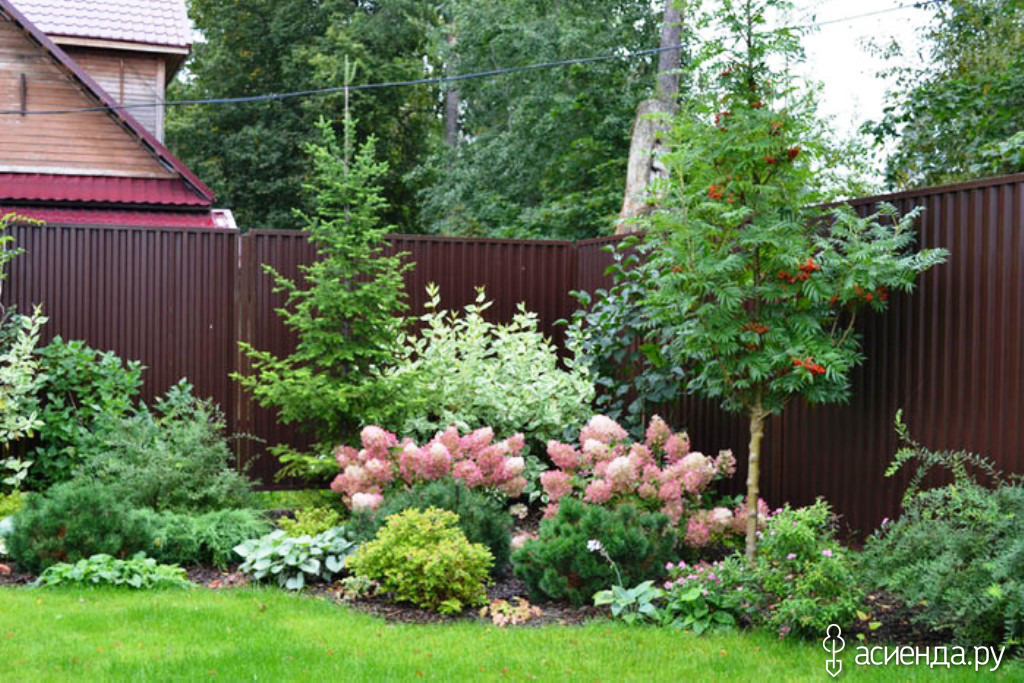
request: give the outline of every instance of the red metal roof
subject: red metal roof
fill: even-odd
[[[179,179],[160,179],[98,176],[13,173],[0,173],[0,200],[126,203],[145,205],[210,206],[210,201],[195,192]]]
[[[212,228],[227,227],[218,224],[212,212],[180,212],[168,211],[73,209],[54,207],[26,207],[0,206],[0,216],[12,213],[58,225],[97,225]]]
[[[211,202],[216,198],[212,191],[182,162],[169,151],[160,141],[121,106],[72,59],[29,19],[9,0],[0,0],[0,9],[9,16],[25,31],[48,51],[54,60],[63,67],[104,105],[109,108],[111,116],[123,122],[155,156],[177,172],[202,195]]]
[[[187,47],[191,44],[192,27],[188,17],[184,0],[14,0],[17,6],[36,26],[49,35],[81,37],[180,47]]]

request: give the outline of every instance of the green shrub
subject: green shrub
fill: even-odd
[[[307,507],[321,507],[325,506],[336,507],[341,504],[336,494],[332,491],[321,488],[316,489],[280,490],[254,492],[254,496],[257,502],[257,506],[267,510],[292,509]]]
[[[361,541],[371,540],[388,517],[408,509],[424,510],[430,507],[451,511],[458,516],[457,524],[470,542],[481,544],[488,548],[494,558],[493,571],[497,572],[507,566],[510,556],[511,517],[503,505],[479,491],[468,488],[463,481],[450,478],[418,484],[410,489],[388,496],[375,513],[362,512],[355,514],[349,525]]]
[[[150,546],[151,536],[146,522],[114,489],[84,478],[56,485],[44,494],[29,494],[23,508],[14,518],[14,528],[7,540],[9,554],[24,572],[38,573],[55,562],[75,562],[99,553],[123,558]]]
[[[613,585],[632,586],[649,579],[657,579],[664,575],[664,566],[672,558],[675,538],[667,517],[660,513],[642,513],[629,504],[612,509],[589,505],[572,498],[561,499],[557,516],[541,522],[539,538],[528,542],[512,556],[516,575],[526,583],[533,601],[545,598],[566,599],[578,606],[589,603],[594,594]],[[588,541],[599,541],[620,572],[619,577],[602,554],[588,550]]]
[[[547,440],[562,437],[566,425],[581,424],[589,416],[595,390],[587,371],[569,359],[560,360],[554,345],[539,332],[537,315],[520,306],[510,323],[491,323],[483,315],[491,305],[480,288],[476,301],[461,312],[440,310],[439,289],[429,285],[427,309],[418,332],[405,338],[393,368],[387,371],[387,381],[400,382],[403,413],[383,422],[388,428],[423,442],[454,423],[462,431],[488,426],[502,439],[521,432],[527,436],[532,454],[542,453]]]
[[[54,483],[70,479],[78,466],[103,449],[100,428],[105,421],[122,417],[132,412],[134,400],[141,386],[142,365],[135,361],[124,362],[112,352],[100,352],[88,346],[82,341],[65,341],[59,336],[37,351],[45,378],[39,392],[39,416],[43,423],[37,434],[37,445],[31,456],[35,463],[29,478],[37,488],[42,489]]]
[[[889,473],[894,474],[904,464],[915,461],[920,465],[905,496],[900,518],[884,524],[867,542],[862,563],[868,584],[895,592],[908,604],[921,607],[917,620],[935,630],[948,629],[961,644],[1013,645],[1024,642],[1024,488],[1017,481],[1004,479],[984,458],[965,452],[930,452],[910,440],[901,424],[899,430],[905,444]],[[954,484],[921,491],[916,487],[934,465],[954,472]],[[984,485],[968,469],[985,474],[991,485]]]
[[[151,541],[146,551],[147,555],[163,563],[226,567],[237,560],[234,548],[248,539],[265,535],[272,526],[260,512],[249,509],[234,509],[216,510],[200,514],[169,511],[159,512],[147,509],[138,511],[148,528]]]
[[[23,492],[15,490],[8,494],[0,494],[0,519],[15,515],[24,506],[25,496]]]
[[[394,593],[396,600],[443,613],[457,613],[468,607],[480,605],[486,601],[485,584],[493,558],[485,546],[470,543],[457,525],[458,518],[455,513],[435,508],[425,510],[409,509],[388,518],[374,541],[362,545],[349,560],[349,568],[356,576],[365,576],[378,582],[384,592]]]
[[[176,566],[160,564],[140,553],[127,560],[117,559],[108,555],[98,554],[72,564],[60,563],[49,566],[38,579],[37,586],[84,585],[88,586],[103,585],[125,587],[136,589],[175,588],[184,588],[191,587],[184,570]]]
[[[355,547],[355,543],[349,539],[344,528],[335,528],[314,536],[305,535],[297,537],[288,536],[283,530],[277,530],[263,537],[247,541],[235,547],[234,551],[244,560],[239,569],[259,581],[272,576],[279,585],[290,590],[301,590],[309,579],[332,581],[345,568],[346,560]]]
[[[134,415],[116,420],[103,434],[105,450],[86,463],[84,471],[113,488],[123,500],[136,507],[198,511],[231,508],[249,508],[254,502],[250,481],[229,466],[232,455],[224,438],[224,417],[212,402],[196,398],[192,393],[192,387],[183,380],[173,387],[150,409],[143,409]]]
[[[705,563],[689,566],[682,562],[669,566],[670,580],[665,583],[665,604],[658,614],[663,624],[682,630],[689,630],[699,635],[711,631],[731,630],[748,622],[752,615],[752,599],[757,599],[752,590],[756,585],[746,561],[741,555],[734,554],[710,565]]]
[[[753,571],[754,584],[747,586],[761,599],[762,622],[783,636],[790,633],[809,638],[820,637],[830,623],[849,624],[863,604],[863,597],[851,554],[836,541],[831,507],[820,499],[814,505],[793,509],[786,507],[769,519],[758,543],[756,561]]]
[[[312,536],[340,526],[341,516],[336,510],[325,506],[302,508],[295,511],[295,519],[284,517],[278,520],[278,527],[288,535],[295,537],[305,535]]]

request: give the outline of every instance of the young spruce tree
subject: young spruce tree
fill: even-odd
[[[373,421],[377,410],[389,404],[383,385],[372,370],[391,362],[397,338],[404,325],[405,298],[403,274],[408,267],[401,254],[387,255],[384,237],[391,229],[380,220],[385,204],[379,183],[387,164],[375,160],[375,138],[368,138],[357,151],[353,149],[354,123],[347,119],[343,141],[339,141],[331,123],[320,119],[321,143],[305,146],[312,163],[312,178],[305,188],[311,195],[315,209],[309,216],[298,211],[317,253],[317,261],[301,268],[304,283],[293,281],[266,265],[264,270],[274,278],[277,291],[287,295],[285,306],[277,311],[286,326],[299,338],[294,353],[282,358],[244,343],[240,346],[251,362],[251,372],[235,376],[261,407],[276,409],[283,423],[297,423],[314,434],[319,450],[328,449],[355,433],[364,421]],[[304,456],[279,445],[272,450],[286,463],[293,463],[284,472],[316,474],[321,458]]]
[[[768,26],[791,6],[782,0],[725,0],[712,17],[724,38],[710,47],[696,67],[705,84],[676,117],[667,163],[670,169],[669,207],[651,216],[649,244],[659,277],[649,300],[651,324],[665,336],[668,358],[685,371],[688,392],[720,402],[725,409],[744,412],[749,417],[746,553],[755,555],[761,448],[766,419],[799,396],[814,404],[847,400],[850,392],[849,372],[863,360],[854,322],[862,309],[885,310],[890,291],[910,291],[918,275],[946,258],[942,249],[913,252],[915,212],[899,218],[890,207],[863,219],[847,208],[828,210],[820,206],[828,198],[826,184],[837,155],[816,115],[810,89],[800,89],[784,67],[802,58],[798,31]]]

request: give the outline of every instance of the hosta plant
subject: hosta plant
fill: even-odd
[[[158,564],[154,559],[145,557],[141,552],[128,559],[118,559],[106,554],[97,554],[81,560],[73,564],[65,563],[54,564],[47,568],[35,583],[39,586],[81,585],[88,586],[105,585],[141,589],[166,588],[187,588],[193,585],[187,578],[185,571],[176,565]]]
[[[335,528],[313,536],[304,535],[296,537],[290,536],[283,530],[277,530],[261,538],[248,541],[235,547],[234,551],[244,559],[239,569],[257,581],[270,579],[288,590],[301,590],[309,580],[332,581],[344,568],[348,557],[355,547],[355,543],[348,539],[343,528]]]
[[[331,484],[331,489],[341,495],[346,505],[355,510],[375,510],[388,493],[419,483],[450,477],[461,480],[470,488],[488,489],[513,497],[522,493],[526,484],[523,475],[525,461],[519,454],[525,443],[521,433],[500,441],[494,441],[494,430],[485,426],[461,437],[455,427],[451,426],[421,447],[408,438],[400,442],[397,436],[377,426],[367,426],[361,432],[362,450],[340,445],[335,451],[337,462],[342,471]]]
[[[655,587],[653,579],[643,582],[632,588],[616,585],[609,589],[600,591],[594,595],[594,606],[609,606],[613,617],[621,620],[628,624],[632,624],[645,621],[654,621],[658,618],[659,613],[656,603],[663,595],[661,589]]]

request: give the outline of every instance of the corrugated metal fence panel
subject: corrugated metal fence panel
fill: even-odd
[[[1003,470],[1024,473],[1024,338],[1021,333],[1024,322],[1024,185],[1019,177],[918,195],[897,195],[895,203],[902,213],[923,205],[920,227],[921,246],[949,248],[950,262],[927,273],[911,296],[895,296],[886,315],[870,315],[861,327],[867,361],[853,375],[853,398],[849,406],[809,407],[794,404],[783,417],[781,492],[785,499],[797,503],[810,502],[816,496],[825,496],[844,514],[849,528],[863,532],[874,528],[882,518],[896,512],[907,476],[888,480],[882,475],[897,447],[892,421],[901,408],[914,438],[932,449],[967,449],[987,455]],[[872,210],[872,200],[857,203],[860,212]]]
[[[966,448],[991,456],[1004,471],[1024,471],[1024,175],[891,196],[903,212],[922,204],[921,244],[950,248],[950,262],[926,275],[913,295],[893,297],[890,312],[861,321],[866,363],[853,374],[853,398],[848,406],[809,407],[796,402],[769,424],[766,434],[763,488],[771,503],[808,503],[820,494],[832,501],[850,529],[864,531],[896,512],[903,481],[881,476],[895,449],[892,415],[902,407],[915,438],[932,448]],[[25,307],[41,302],[51,320],[44,335],[78,339],[147,364],[145,398],[153,398],[180,377],[188,377],[201,393],[222,403],[232,428],[251,432],[266,442],[248,450],[256,457],[254,473],[268,483],[277,465],[264,451],[269,444],[303,441],[293,428],[277,424],[274,413],[255,409],[227,377],[239,364],[235,343],[241,338],[277,354],[287,354],[295,343],[273,311],[284,302],[259,264],[268,264],[292,279],[315,254],[302,232],[256,231],[245,235],[204,229],[42,227],[15,227],[14,234],[27,253],[12,263],[3,301]],[[476,286],[484,285],[495,304],[488,314],[495,320],[509,320],[520,301],[539,314],[543,331],[561,341],[556,320],[569,317],[575,305],[569,290],[607,288],[610,257],[602,248],[618,238],[603,238],[579,243],[394,236],[393,248],[408,253],[417,266],[406,275],[412,313],[422,312],[427,281],[439,284],[444,308],[457,308],[473,300]],[[743,463],[749,434],[744,417],[724,414],[712,404],[686,397],[664,417],[691,432],[695,446],[708,453],[731,447]],[[879,197],[854,202],[866,212]],[[743,469],[734,482],[742,488]]]
[[[556,321],[568,317],[574,308],[569,292],[575,281],[575,252],[573,243],[548,241],[490,240],[398,235],[390,238],[391,250],[405,253],[414,267],[405,273],[410,314],[421,314],[426,300],[426,285],[431,282],[439,285],[443,309],[457,309],[475,301],[477,287],[483,286],[493,304],[486,314],[490,320],[510,321],[520,301],[538,314],[541,330],[560,344],[564,335]],[[249,319],[244,322],[240,338],[247,339],[257,348],[286,356],[294,347],[295,341],[274,311],[285,303],[283,295],[273,293],[273,279],[262,270],[265,263],[290,279],[301,278],[300,265],[311,263],[316,255],[304,232],[256,230],[241,237],[243,281]],[[299,429],[278,423],[274,412],[249,405],[239,405],[246,431],[263,441],[252,450],[253,473],[269,484],[277,467],[276,459],[266,453],[267,446],[284,443],[303,448],[309,442]]]
[[[82,339],[95,348],[114,351],[123,358],[139,360],[147,367],[142,397],[149,401],[178,380],[187,377],[200,395],[214,398],[230,415],[235,389],[226,372],[233,364],[235,306],[233,299],[237,234],[224,231],[176,229],[47,226],[43,227],[14,226],[12,230],[16,243],[26,251],[10,264],[9,277],[4,288],[4,301],[24,311],[39,303],[49,320],[43,331],[43,343],[58,335],[68,339]]]

